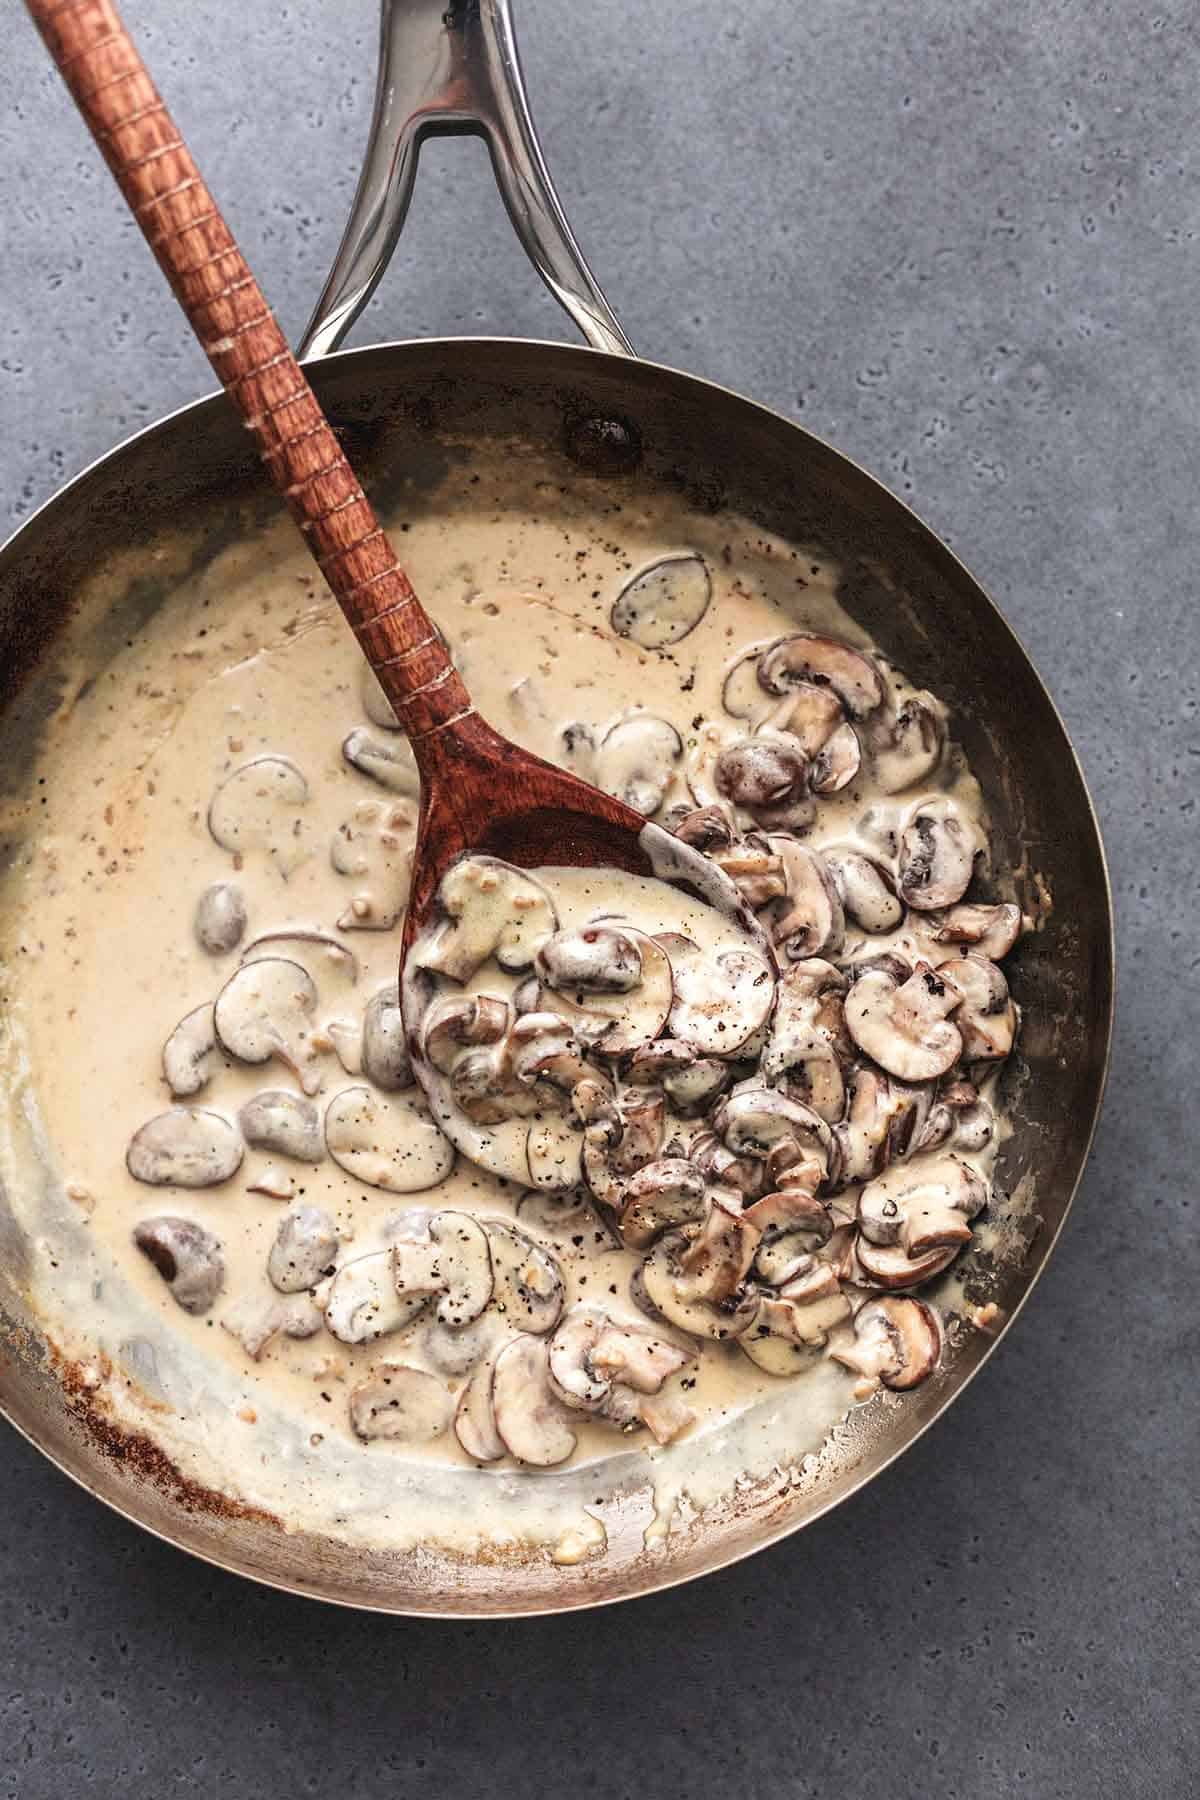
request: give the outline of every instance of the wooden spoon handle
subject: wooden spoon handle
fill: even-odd
[[[473,715],[471,699],[416,595],[287,342],[111,0],[27,0],[28,9],[212,366],[257,442],[264,461],[386,693],[400,715],[420,762],[422,740]]]

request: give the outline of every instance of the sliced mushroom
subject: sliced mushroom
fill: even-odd
[[[638,1406],[639,1417],[651,1432],[657,1443],[664,1446],[672,1442],[696,1420],[696,1412],[675,1392],[662,1392],[658,1394],[641,1397]]]
[[[788,687],[782,698],[767,700],[755,674],[759,728],[786,733],[796,738],[805,756],[811,760],[817,759],[827,745],[846,725],[844,708],[838,695],[830,688],[802,681]],[[763,715],[760,708],[764,701],[769,710]]]
[[[539,992],[538,1006],[565,1014],[578,1038],[589,1048],[608,1058],[629,1055],[656,1037],[665,1024],[672,1005],[672,964],[661,945],[644,933],[622,924],[619,928],[593,925],[578,933],[564,933],[546,943],[538,967],[546,969],[545,986]],[[625,991],[570,980],[569,973],[554,975],[559,945],[569,946],[571,960],[582,966],[593,932],[607,946],[609,932],[629,944],[640,960],[640,980]],[[612,980],[618,979],[616,962],[607,965]],[[563,988],[553,984],[562,978]],[[598,980],[608,978],[598,972]]]
[[[306,970],[292,960],[268,956],[243,964],[223,987],[214,1005],[214,1025],[218,1040],[233,1057],[250,1064],[262,1064],[274,1057],[291,1069],[306,1094],[311,1095],[321,1087],[320,1053],[313,1045],[313,1024],[318,990]]]
[[[243,1143],[235,1126],[225,1116],[200,1108],[174,1107],[148,1121],[134,1134],[126,1154],[127,1169],[136,1180],[147,1184],[195,1189],[214,1186],[230,1179],[240,1166],[243,1155]]]
[[[720,750],[713,765],[713,784],[718,795],[751,813],[763,826],[777,825],[797,829],[811,823],[815,811],[809,790],[809,762],[796,741],[783,734],[770,733],[735,740]]]
[[[752,644],[739,652],[726,669],[722,686],[722,704],[726,713],[736,720],[745,720],[756,726],[769,716],[773,716],[778,705],[778,696],[769,696],[758,678],[758,661],[764,653],[775,648],[780,639],[769,639]],[[809,693],[828,693],[832,709],[829,719],[829,731],[843,714],[840,699],[829,690],[819,690],[808,684]]]
[[[845,925],[842,905],[834,879],[820,854],[788,838],[770,835],[768,841],[773,851],[780,856],[786,881],[786,897],[774,904],[775,917],[771,926],[772,940],[789,959],[796,961],[837,953],[843,942]]]
[[[321,1162],[325,1152],[319,1112],[312,1101],[285,1090],[264,1090],[243,1105],[238,1116],[243,1139],[251,1146],[308,1163]]]
[[[866,1302],[854,1316],[854,1343],[835,1347],[830,1353],[837,1360],[866,1378],[881,1379],[886,1387],[899,1391],[914,1388],[934,1371],[941,1353],[941,1330],[938,1315],[932,1307],[914,1298],[888,1296]]]
[[[683,751],[683,743],[676,728],[665,720],[650,714],[636,713],[613,725],[603,737],[593,760],[593,778],[596,785],[646,817],[652,817],[661,807]]]
[[[674,1038],[658,1038],[635,1052],[627,1072],[627,1079],[633,1085],[660,1087],[677,1118],[690,1119],[703,1115],[729,1084],[732,1076],[728,1064],[715,1058],[700,1056],[691,1045]]]
[[[692,1162],[681,1158],[663,1158],[649,1163],[635,1173],[624,1183],[620,1196],[620,1231],[623,1242],[635,1248],[644,1249],[665,1231],[699,1217],[705,1205],[705,1178]]]
[[[459,1395],[454,1416],[455,1434],[464,1452],[475,1461],[487,1463],[501,1459],[508,1453],[506,1444],[497,1431],[492,1397],[493,1365],[488,1361],[477,1366]]]
[[[225,1270],[221,1243],[214,1235],[193,1221],[176,1216],[164,1215],[140,1221],[133,1229],[133,1241],[161,1275],[176,1302],[186,1312],[196,1315],[208,1312],[223,1286]]]
[[[353,1389],[349,1397],[350,1422],[356,1435],[365,1440],[385,1439],[412,1444],[431,1442],[448,1430],[454,1414],[454,1405],[446,1388],[435,1376],[404,1363],[384,1362],[370,1378]]]
[[[725,1200],[714,1190],[710,1197],[706,1216],[685,1250],[680,1254],[679,1263],[693,1297],[713,1305],[727,1304],[740,1293],[761,1239],[761,1232],[737,1205]]]
[[[742,1352],[765,1373],[782,1378],[791,1377],[802,1373],[821,1358],[821,1346],[780,1334],[772,1329],[774,1313],[767,1309],[773,1304],[764,1300],[748,1328],[737,1340]]]
[[[921,912],[942,909],[961,899],[970,882],[981,846],[975,828],[966,822],[952,798],[941,796],[919,802],[902,832],[899,855],[899,891],[908,905]]]
[[[598,1408],[611,1389],[611,1378],[593,1373],[588,1360],[598,1338],[609,1322],[606,1314],[596,1307],[580,1305],[572,1308],[559,1324],[549,1344],[548,1365],[550,1384],[557,1397],[571,1409],[591,1411]]]
[[[667,815],[666,824],[673,833],[690,846],[712,855],[731,848],[737,838],[736,828],[729,809],[718,803],[693,807],[683,803]]]
[[[489,856],[471,855],[456,863],[443,877],[437,897],[447,917],[421,952],[421,965],[464,983],[493,955],[504,969],[512,971],[528,968],[538,950],[557,929],[558,922],[552,902],[546,890],[528,874]]]
[[[213,955],[225,954],[234,949],[244,934],[247,922],[247,911],[244,896],[236,884],[222,881],[211,884],[200,896],[194,916],[194,933],[201,948]]]
[[[200,1091],[212,1077],[217,1059],[217,1044],[211,1003],[206,1003],[185,1015],[166,1040],[162,1055],[163,1074],[172,1095],[178,1098],[188,1097]]]
[[[974,953],[998,962],[1011,951],[1021,931],[1022,919],[1020,908],[1013,903],[981,904],[963,903],[950,907],[943,913],[926,913],[916,922],[923,937],[937,944],[968,944]]]
[[[312,1206],[300,1206],[289,1211],[281,1221],[268,1257],[267,1272],[272,1285],[280,1292],[290,1294],[310,1289],[331,1272],[340,1242],[339,1235],[329,1213]]]
[[[349,904],[337,919],[338,930],[386,930],[394,926],[404,911],[410,889],[413,815],[404,804],[359,801],[350,817],[339,826],[331,842],[330,860],[335,872],[353,880],[356,887]]]
[[[583,993],[627,994],[642,983],[643,956],[636,939],[618,927],[595,923],[579,930],[558,931],[542,945],[534,959],[534,968],[540,979],[557,992],[569,994],[576,990],[577,1003],[583,1004]]]
[[[904,1156],[918,1141],[923,1127],[922,1108],[928,1104],[928,1092],[891,1079],[884,1071],[867,1065],[859,1065],[850,1078],[850,1100],[846,1119],[833,1128],[840,1150],[840,1180],[844,1185],[868,1180],[880,1173],[892,1160]]]
[[[421,1333],[422,1354],[439,1374],[457,1378],[467,1375],[489,1357],[505,1333],[505,1328],[492,1311],[486,1310],[469,1323],[461,1326],[448,1325],[435,1317],[427,1319]]]
[[[930,1251],[918,1257],[909,1257],[901,1245],[879,1246],[860,1236],[855,1245],[855,1259],[859,1267],[860,1278],[868,1285],[888,1290],[903,1290],[917,1287],[932,1279],[948,1267],[958,1253],[959,1246],[953,1245]]]
[[[700,1296],[694,1275],[681,1265],[693,1247],[693,1239],[684,1231],[669,1233],[658,1241],[631,1283],[631,1294],[638,1305],[690,1335],[722,1341],[737,1337],[750,1326],[757,1310],[758,1295],[738,1289],[725,1301],[714,1305]],[[701,1286],[709,1284],[713,1275],[720,1272],[723,1281],[755,1235],[752,1228],[739,1236],[739,1248],[732,1262],[714,1252],[711,1269],[700,1269]],[[723,1213],[714,1229],[721,1231],[728,1215]]]
[[[415,800],[420,793],[420,779],[414,755],[407,737],[399,737],[390,742],[381,742],[364,729],[356,727],[342,743],[342,753],[346,763],[390,791]]]
[[[810,1108],[766,1087],[751,1086],[736,1090],[723,1101],[713,1119],[714,1128],[734,1156],[764,1163],[775,1186],[784,1172],[808,1178],[803,1184],[814,1188],[829,1176],[834,1147],[830,1126]]]
[[[874,722],[872,728],[873,767],[877,786],[886,794],[900,793],[934,776],[942,760],[946,742],[946,714],[942,703],[928,692],[919,692],[904,701],[894,715],[890,712]]]
[[[519,1461],[538,1467],[550,1467],[565,1461],[576,1448],[577,1438],[550,1384],[548,1346],[543,1338],[521,1334],[504,1347],[495,1360],[492,1381],[492,1401],[496,1431],[507,1450]]]
[[[587,1361],[593,1373],[614,1384],[618,1383],[643,1395],[657,1394],[670,1377],[696,1361],[695,1353],[654,1335],[639,1325],[608,1320],[587,1355]]]
[[[962,998],[955,1014],[955,1023],[962,1036],[962,1057],[967,1062],[1003,1060],[1011,1053],[1016,1031],[1016,1013],[1003,972],[986,957],[973,954],[947,961],[939,966],[938,975],[960,992]]]
[[[868,656],[837,640],[815,635],[804,634],[785,638],[764,650],[757,663],[757,679],[768,693],[782,694],[800,681],[830,688],[836,693],[848,715],[854,718],[866,717],[883,702],[883,685],[877,668]]]
[[[851,1048],[844,1024],[843,1009],[847,980],[832,964],[817,957],[792,964],[780,977],[768,1043],[761,1060],[761,1072],[769,1083],[799,1079],[808,1105],[830,1124],[841,1119],[844,1107],[845,1087],[843,1070],[850,1059]]]
[[[724,1146],[714,1132],[701,1132],[692,1142],[689,1153],[691,1159],[704,1176],[708,1185],[732,1187],[746,1199],[751,1199],[764,1193],[766,1188],[765,1170],[762,1162],[748,1157],[738,1157]]]
[[[221,1327],[237,1340],[252,1360],[258,1361],[270,1343],[281,1334],[293,1339],[308,1339],[323,1327],[324,1321],[322,1310],[307,1293],[284,1301],[273,1298],[264,1299],[257,1295],[237,1301],[221,1319]]]
[[[667,1020],[670,1035],[704,1056],[737,1056],[770,1015],[775,995],[775,975],[762,955],[750,948],[701,948],[690,940],[675,934],[672,941],[670,968],[673,996]]]
[[[334,1161],[357,1180],[392,1193],[413,1193],[433,1188],[446,1178],[454,1164],[454,1148],[428,1113],[422,1097],[385,1099],[365,1086],[349,1087],[329,1101],[325,1115],[325,1143]]]
[[[211,800],[207,818],[209,831],[218,845],[237,856],[249,850],[264,849],[285,880],[308,855],[302,812],[309,799],[308,783],[299,768],[287,758],[267,754],[240,766],[218,787]]]
[[[494,1303],[507,1322],[521,1332],[541,1335],[553,1329],[562,1313],[565,1291],[561,1271],[551,1254],[506,1220],[488,1219],[483,1221],[489,1242],[494,1280]]]
[[[769,1285],[779,1286],[801,1273],[810,1263],[814,1252],[829,1241],[833,1227],[829,1210],[814,1195],[801,1188],[785,1188],[765,1195],[745,1208],[744,1217],[762,1233],[753,1264],[754,1274]]]
[[[428,1224],[428,1241],[398,1240],[392,1248],[397,1292],[403,1297],[410,1294],[440,1294],[436,1311],[438,1320],[445,1326],[464,1327],[476,1321],[493,1297],[493,1271],[488,1232],[469,1214],[449,1210],[437,1213]]]
[[[872,935],[894,931],[903,921],[905,909],[896,894],[890,875],[879,862],[852,848],[838,846],[822,851],[823,862],[835,885],[846,917]]]
[[[810,774],[810,784],[815,793],[826,795],[844,791],[857,776],[861,767],[862,753],[860,739],[854,727],[847,722],[840,725],[813,759]]]
[[[986,1203],[988,1190],[984,1179],[971,1167],[952,1155],[922,1157],[907,1165],[890,1171],[863,1187],[858,1206],[858,1223],[862,1237],[879,1246],[900,1245],[908,1257],[915,1260],[929,1253],[951,1247],[955,1249],[972,1239],[970,1223]]]
[[[413,1085],[414,1078],[407,1045],[407,1037],[399,1004],[398,985],[393,982],[378,991],[367,1004],[364,1013],[362,1032],[362,1072],[374,1086],[386,1092],[400,1091]]]
[[[325,1303],[325,1320],[327,1328],[335,1338],[349,1344],[367,1343],[394,1332],[411,1322],[429,1301],[429,1294],[401,1296],[397,1291],[394,1278],[393,1253],[390,1249],[368,1254],[345,1263],[337,1271],[329,1288]]]
[[[929,1080],[944,1074],[960,1058],[962,1035],[947,1016],[960,1003],[960,991],[928,963],[918,963],[911,976],[900,985],[883,969],[869,970],[857,978],[845,999],[845,1024],[855,1042],[889,1073],[908,1083]]]
[[[766,1372],[780,1376],[798,1372],[813,1362],[814,1354],[825,1346],[830,1331],[850,1315],[850,1305],[833,1270],[826,1265],[817,1265],[776,1295],[764,1296],[749,1331],[739,1341],[741,1349]]]
[[[340,978],[346,986],[352,987],[358,980],[358,959],[350,948],[328,933],[304,927],[288,927],[260,934],[242,951],[242,963],[252,960],[285,955],[302,966],[319,985],[330,975]]]
[[[499,1043],[507,1036],[511,1022],[511,1010],[507,1002],[491,995],[448,995],[434,1002],[425,1015],[422,1032],[424,1054],[435,1069],[446,1074],[450,1073],[458,1056],[466,1048]]]
[[[676,643],[688,635],[704,617],[711,599],[711,578],[702,557],[689,553],[666,556],[636,574],[621,591],[611,609],[611,626],[617,635],[630,638],[642,648],[657,649]]]

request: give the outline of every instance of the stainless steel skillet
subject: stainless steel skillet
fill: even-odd
[[[1112,927],[1102,848],[1085,786],[1063,727],[1027,658],[980,588],[921,522],[860,469],[783,418],[696,378],[636,361],[579,253],[552,191],[522,96],[505,0],[450,7],[397,0],[387,7],[371,150],[342,250],[306,339],[311,356],[333,351],[382,272],[404,219],[421,135],[434,129],[483,131],[513,220],[537,267],[594,348],[453,339],[330,356],[312,371],[320,395],[380,495],[402,478],[432,495],[447,464],[484,466],[516,438],[550,461],[565,484],[592,483],[598,498],[677,495],[680,507],[738,511],[796,544],[816,543],[844,569],[842,603],[912,677],[943,695],[992,806],[997,864],[1014,870],[1022,902],[1042,923],[1017,956],[1012,980],[1024,1017],[1020,1056],[1011,1074],[1016,1127],[1000,1162],[999,1189],[1011,1197],[1011,1256],[975,1277],[1011,1322],[1055,1242],[1082,1168],[1103,1086],[1111,1007]],[[0,1195],[0,1404],[15,1425],[85,1487],[149,1529],[230,1569],[314,1596],[389,1610],[476,1616],[550,1610],[622,1598],[703,1573],[771,1542],[837,1503],[904,1449],[965,1385],[991,1347],[979,1334],[958,1345],[942,1372],[895,1410],[863,1408],[845,1445],[797,1483],[762,1482],[651,1554],[633,1524],[612,1530],[605,1558],[573,1568],[555,1567],[539,1552],[483,1561],[371,1551],[303,1533],[182,1481],[151,1444],[113,1429],[21,1299],[32,1249]],[[98,565],[134,570],[114,591],[104,628],[117,639],[169,598],[181,540],[201,559],[274,509],[242,434],[220,397],[193,405],[133,439],[74,481],[0,551],[0,770],[15,790],[54,700],[46,674]]]

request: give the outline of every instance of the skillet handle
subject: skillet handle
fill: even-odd
[[[517,236],[539,275],[593,348],[628,355],[635,354],[585,260],[561,206],[543,156],[526,96],[508,0],[382,0],[380,50],[375,102],[363,170],[337,256],[297,353],[310,360],[335,351],[372,295],[395,250],[411,200],[422,139],[430,135],[481,135],[488,145],[495,177]]]

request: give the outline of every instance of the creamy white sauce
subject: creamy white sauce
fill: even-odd
[[[363,1186],[330,1160],[307,1166],[250,1150],[233,1181],[197,1192],[149,1188],[130,1177],[124,1159],[132,1132],[171,1103],[158,1067],[162,1043],[183,1015],[212,998],[239,963],[240,949],[215,958],[198,947],[191,925],[197,898],[211,882],[235,879],[247,901],[250,940],[291,926],[336,936],[356,962],[298,943],[279,951],[308,967],[319,991],[321,1103],[360,1079],[340,1066],[332,1043],[353,1044],[364,1001],[394,977],[399,931],[364,929],[395,901],[403,869],[376,854],[367,877],[336,872],[329,848],[347,821],[410,846],[415,805],[345,764],[341,740],[364,724],[360,652],[285,522],[179,583],[169,602],[100,668],[83,663],[84,632],[68,632],[61,654],[66,692],[4,822],[21,846],[0,890],[0,963],[5,1004],[0,1032],[0,1176],[33,1249],[29,1299],[62,1352],[91,1364],[115,1416],[156,1438],[188,1476],[285,1517],[293,1526],[398,1548],[434,1541],[462,1550],[525,1541],[548,1545],[561,1563],[602,1554],[605,1512],[619,1497],[643,1493],[648,1546],[747,1476],[792,1466],[821,1447],[851,1404],[855,1377],[827,1359],[795,1381],[768,1378],[730,1345],[705,1354],[691,1396],[699,1422],[668,1448],[582,1421],[579,1452],[568,1467],[545,1472],[471,1465],[449,1434],[425,1450],[355,1440],[347,1423],[347,1391],[385,1357],[421,1363],[422,1323],[372,1346],[277,1338],[256,1364],[219,1323],[240,1304],[273,1298],[264,1267],[284,1206],[252,1188],[273,1169],[293,1178],[296,1199],[328,1209],[352,1255],[385,1245],[396,1214],[414,1206],[511,1215],[518,1192],[462,1160],[434,1192],[400,1197]],[[582,720],[597,734],[638,708],[671,720],[692,749],[705,720],[721,719],[721,682],[732,655],[799,627],[866,644],[834,599],[839,571],[733,521],[641,503],[594,516],[586,494],[565,493],[516,462],[490,488],[450,489],[396,538],[416,586],[451,642],[481,713],[532,751],[562,761],[564,726]],[[692,633],[658,652],[612,635],[608,608],[631,571],[683,550],[703,555],[713,582],[713,603]],[[308,783],[283,840],[232,855],[213,841],[204,817],[214,790],[247,761],[265,755],[290,759]],[[136,1221],[163,1211],[195,1219],[223,1241],[226,1290],[207,1316],[188,1317],[129,1239]],[[822,802],[811,844],[860,841],[867,811],[876,830],[898,830],[915,796],[881,801],[863,779]],[[594,1244],[561,1252],[570,1300],[623,1296],[629,1253]],[[297,1085],[279,1062],[250,1068],[225,1060],[194,1103],[229,1115],[262,1088]],[[960,762],[952,789],[963,810],[980,813],[979,791]],[[672,775],[662,810],[685,795],[682,766]],[[995,1146],[968,1159],[987,1173]],[[595,882],[578,903],[594,909]]]

